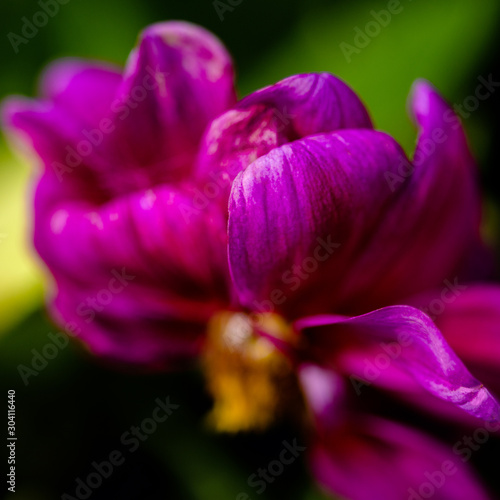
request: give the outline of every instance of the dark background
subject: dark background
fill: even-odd
[[[39,351],[48,343],[47,333],[57,331],[43,312],[43,272],[30,248],[30,175],[27,159],[14,156],[3,141],[0,145],[0,235],[0,319],[0,365],[1,395],[8,389],[16,389],[17,427],[17,500],[50,500],[74,493],[76,477],[84,479],[92,470],[90,463],[107,459],[111,450],[124,449],[119,436],[151,414],[157,397],[168,396],[181,407],[135,453],[124,453],[127,461],[89,497],[93,499],[236,499],[241,491],[253,498],[323,499],[312,483],[304,463],[298,459],[260,496],[246,484],[249,475],[278,456],[284,439],[300,438],[285,426],[279,426],[262,435],[218,436],[204,430],[202,419],[210,403],[203,390],[203,382],[195,372],[175,375],[137,375],[101,365],[72,342],[24,385],[19,374],[19,365],[31,366],[34,349]],[[391,132],[410,153],[416,136],[406,112],[406,98],[412,82],[419,77],[430,79],[450,102],[459,104],[476,89],[478,76],[500,81],[500,34],[494,34],[500,20],[498,2],[402,0],[403,10],[348,63],[339,46],[342,41],[353,45],[354,27],[363,28],[372,18],[371,10],[386,9],[387,2],[344,2],[281,0],[243,0],[225,11],[221,20],[212,1],[171,2],[147,0],[69,0],[16,55],[6,35],[21,32],[24,16],[30,19],[41,8],[36,1],[0,0],[0,98],[12,93],[36,95],[36,80],[44,66],[57,57],[74,56],[124,63],[142,27],[166,19],[185,19],[202,25],[219,36],[235,58],[240,96],[294,73],[329,70],[346,80],[364,99],[378,128]],[[463,121],[480,168],[480,177],[485,193],[485,234],[498,249],[500,174],[498,167],[500,88]],[[490,442],[477,453],[475,464],[487,483],[498,490],[498,446]]]

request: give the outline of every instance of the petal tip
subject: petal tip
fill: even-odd
[[[431,106],[431,95],[437,94],[436,88],[428,81],[424,79],[417,79],[412,85],[410,90],[408,106],[409,108],[409,114],[417,118],[430,115]]]

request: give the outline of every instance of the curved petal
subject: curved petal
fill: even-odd
[[[298,374],[301,387],[316,426],[323,429],[328,429],[337,425],[344,415],[343,406],[346,393],[346,385],[342,376],[332,370],[313,363],[301,363],[298,368]]]
[[[500,394],[500,374],[499,370],[500,350],[500,288],[495,285],[465,285],[455,280],[446,280],[442,289],[423,294],[410,299],[410,304],[419,309],[433,319],[443,336],[474,376],[480,380],[496,395]],[[379,345],[365,346],[356,346],[343,350],[336,359],[336,364],[343,373],[351,376],[350,381],[357,394],[361,395],[366,387],[373,385],[393,393],[398,399],[403,399],[416,408],[430,412],[436,417],[455,421],[471,427],[477,426],[477,420],[428,393],[397,363],[386,365],[389,358],[397,352],[397,348],[392,348],[388,343],[385,348]]]
[[[377,237],[366,248],[356,267],[352,269],[350,282],[345,291],[345,303],[353,302],[362,294],[368,307],[365,311],[390,304],[401,303],[411,295],[438,286],[448,276],[457,276],[472,252],[479,246],[480,200],[476,180],[476,168],[468,147],[459,119],[434,88],[425,82],[417,82],[413,90],[411,106],[420,130],[417,146],[412,163],[401,161],[396,173],[388,172],[386,176],[389,187],[393,190],[401,192],[400,202],[388,216],[379,229]],[[358,309],[347,313],[354,314],[360,313]]]
[[[380,365],[375,365],[381,373],[395,365],[400,367],[408,373],[424,388],[436,397],[453,404],[475,417],[488,421],[500,421],[500,405],[485,387],[473,377],[445,340],[430,318],[417,309],[407,306],[392,306],[360,316],[346,319],[336,316],[322,316],[307,318],[296,323],[296,328],[303,331],[308,343],[305,355],[322,364],[335,364],[344,351],[355,348],[376,348],[381,356]],[[365,370],[362,374],[356,373],[352,374],[369,381],[376,381],[378,374],[372,375]]]
[[[450,286],[413,298],[411,303],[431,316],[446,339],[472,372],[491,387],[500,395],[500,286],[491,284],[463,285],[457,287],[450,281]]]
[[[80,135],[85,127],[97,127],[99,121],[108,113],[114,97],[122,80],[121,72],[118,68],[95,61],[88,61],[68,58],[58,60],[47,67],[42,76],[40,87],[40,99],[34,100],[17,97],[8,98],[2,105],[2,116],[4,124],[8,127],[19,130],[31,138],[36,150],[38,141],[43,135],[43,123],[50,123],[50,111],[59,110],[69,122],[69,129],[76,122],[80,128]],[[65,127],[61,122],[58,133],[64,138]]]
[[[79,339],[95,355],[116,363],[132,363],[150,371],[180,368],[193,361],[200,354],[204,340],[206,319],[212,312],[209,305],[193,301],[184,301],[146,283],[137,275],[132,274],[125,268],[110,270],[94,276],[93,284],[76,282],[65,278],[63,274],[54,271],[55,283],[54,297],[48,307],[54,320],[68,333]]]
[[[462,498],[473,498],[479,500],[486,500],[490,497],[484,490],[469,467],[443,443],[437,441],[421,432],[387,420],[352,415],[329,433],[323,434],[317,438],[311,453],[312,470],[319,483],[330,492],[352,500],[399,500],[403,499],[416,500],[431,497],[436,500],[456,500]]]
[[[193,330],[200,334],[203,326],[214,312],[228,303],[225,218],[218,212],[191,213],[190,197],[185,193],[165,186],[119,198],[102,205],[92,205],[88,200],[74,199],[58,200],[60,186],[54,176],[44,175],[38,185],[35,201],[35,247],[55,278],[57,295],[54,304],[57,315],[64,322],[73,321],[82,327],[81,337],[99,354],[143,363],[163,356],[165,362],[179,356],[179,349],[192,352]],[[181,346],[170,351],[166,347],[175,341]],[[143,351],[138,346],[141,338],[145,338]]]
[[[431,393],[416,380],[405,368],[401,363],[391,361],[399,351],[398,344],[391,342],[369,345],[359,345],[346,347],[335,357],[335,366],[338,372],[343,374],[349,382],[350,394],[352,398],[362,398],[376,389],[398,401],[406,407],[411,407],[412,412],[416,411],[424,415],[430,415],[434,418],[449,423],[453,422],[462,427],[477,428],[479,421],[477,417],[470,414]],[[474,369],[472,374],[477,377],[491,389],[496,387],[491,378],[482,373],[480,377]],[[472,368],[467,362],[467,369]]]
[[[88,177],[90,173],[84,164],[100,165],[102,169],[105,165],[98,151],[88,140],[93,131],[98,129],[104,116],[108,114],[114,97],[122,78],[116,68],[99,63],[73,59],[63,59],[49,66],[43,75],[40,87],[41,99],[34,100],[18,97],[7,98],[2,105],[2,121],[7,130],[15,136],[19,133],[31,146],[40,157],[46,169],[52,171],[61,181],[68,172],[76,171],[73,177]],[[92,179],[94,190],[96,186],[96,180]]]
[[[235,103],[231,60],[221,43],[212,35],[203,29],[187,23],[171,22],[151,26],[142,33],[139,46],[131,55],[123,77],[113,70],[101,65],[75,60],[65,60],[50,67],[42,82],[42,100],[11,99],[6,103],[3,113],[7,126],[21,131],[28,135],[36,151],[61,181],[69,173],[85,171],[85,175],[92,175],[92,184],[110,196],[127,193],[186,178],[191,172],[202,134],[210,121]]]
[[[336,166],[332,166],[333,156],[323,155],[315,145],[316,139],[302,139],[274,149],[254,162],[234,180],[230,199],[229,246],[232,272],[244,306],[254,307],[265,302],[266,308],[275,307],[294,317],[328,311],[355,315],[388,305],[402,302],[411,295],[439,285],[446,277],[458,272],[472,247],[477,247],[479,226],[479,200],[476,187],[474,166],[458,118],[430,86],[421,83],[415,90],[415,109],[422,129],[413,166],[399,148],[393,147],[388,160],[380,145],[370,144],[370,131],[337,131],[330,140],[350,136],[341,157],[335,157]],[[339,247],[326,264],[314,262],[314,246],[318,237],[331,237]],[[251,238],[254,250],[242,248],[240,241]],[[321,272],[308,273],[301,269],[302,262]],[[295,190],[302,199],[300,208],[287,200],[296,198]],[[245,220],[252,221],[243,229],[235,229]],[[338,167],[342,162],[348,165],[352,160],[354,167]],[[284,163],[293,164],[293,168],[283,169]],[[317,293],[309,293],[315,283]],[[356,231],[363,227],[362,238]],[[302,212],[315,215],[303,217]],[[282,171],[294,172],[283,176]],[[338,221],[347,225],[342,229]]]
[[[109,111],[118,88],[122,81],[121,68],[115,67],[98,62],[69,58],[59,60],[48,66],[43,75],[40,86],[41,98],[51,102],[57,107],[65,110],[67,114],[80,121],[83,127],[99,127],[99,123]]]
[[[115,161],[106,172],[109,177],[109,187],[116,192],[125,192],[140,188],[146,188],[161,182],[172,182],[185,178],[190,174],[203,132],[212,119],[235,104],[234,76],[230,57],[223,46],[212,34],[197,26],[182,22],[167,22],[150,26],[142,33],[138,48],[132,52],[126,67],[123,82],[116,95],[111,117],[116,130],[104,138],[103,146]],[[120,185],[116,180],[121,177]]]
[[[477,181],[477,168],[468,146],[465,134],[458,117],[434,88],[426,81],[417,81],[412,90],[411,103],[415,119],[420,128],[418,140],[413,160],[415,170],[410,183],[414,194],[416,221],[414,225],[420,231],[412,245],[413,253],[408,258],[427,247],[431,247],[435,257],[429,260],[430,272],[441,269],[441,275],[448,276],[444,269],[452,271],[462,264],[468,252],[475,248],[481,240],[479,233],[481,213],[481,204]],[[397,273],[398,269],[393,269],[393,273]]]
[[[81,193],[88,192],[92,198],[97,194],[104,200],[110,197],[101,189],[98,180],[88,167],[90,164],[104,167],[107,163],[96,148],[92,147],[82,134],[86,130],[85,126],[78,117],[69,115],[66,111],[48,102],[37,102],[22,98],[10,98],[4,103],[2,111],[4,126],[15,141],[19,137],[33,149],[41,159],[43,168],[61,182],[70,176],[82,183],[79,188]]]
[[[217,181],[221,188],[218,198],[224,206],[227,202],[231,183],[239,172],[245,169],[249,164],[278,146],[296,139],[312,135],[350,128],[372,128],[371,122],[365,107],[355,93],[343,82],[331,74],[323,73],[310,73],[291,76],[275,84],[255,92],[238,102],[235,108],[225,113],[213,122],[205,135],[198,160],[197,175],[200,184]]]
[[[382,133],[368,130],[345,130],[298,140],[273,150],[253,163],[237,176],[233,184],[229,207],[229,260],[233,279],[242,305],[261,312],[277,309],[291,318],[332,310],[342,297],[359,254],[371,237],[377,234],[380,222],[397,199],[397,194],[391,192],[384,178],[385,171],[396,171],[402,151],[390,137]]]
[[[358,128],[372,128],[372,124],[367,111],[360,99],[350,87],[337,77],[328,73],[312,73],[295,75],[253,93],[241,100],[238,104],[238,109],[244,109],[257,104],[263,104],[280,112],[277,117],[281,119],[284,126],[290,126],[289,133],[301,137],[343,129]]]

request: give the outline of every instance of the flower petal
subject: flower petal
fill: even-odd
[[[123,269],[110,269],[106,276],[104,271],[99,275],[94,275],[94,285],[66,280],[62,274],[55,272],[55,295],[49,307],[52,317],[64,330],[79,339],[95,355],[115,363],[132,363],[150,371],[180,368],[193,361],[200,354],[204,339],[206,319],[202,317],[204,313],[208,317],[211,313],[206,304],[182,301],[163,293],[160,289],[146,285],[136,276]],[[119,292],[115,294],[121,287],[117,276],[128,276],[131,281]]]
[[[255,92],[238,102],[234,109],[227,112],[213,122],[205,135],[201,152],[199,156],[197,176],[201,184],[216,180],[225,186],[219,196],[222,204],[226,205],[231,183],[238,173],[246,168],[249,164],[278,146],[296,139],[311,135],[349,128],[372,128],[371,122],[365,107],[353,91],[343,82],[331,74],[323,73],[310,73],[291,76],[275,84]]]
[[[412,164],[402,161],[396,173],[388,172],[386,178],[391,189],[402,191],[400,201],[381,226],[376,239],[369,244],[351,274],[350,289],[346,289],[346,301],[352,301],[364,289],[365,300],[372,309],[390,304],[401,303],[403,299],[421,291],[438,286],[448,276],[457,276],[472,252],[479,246],[480,202],[476,179],[476,167],[467,145],[465,135],[458,118],[433,87],[425,82],[418,82],[414,87],[411,104],[420,132]]]
[[[471,249],[475,249],[481,239],[479,234],[481,213],[481,204],[477,181],[477,167],[468,147],[465,133],[457,116],[451,108],[433,87],[426,81],[417,81],[412,91],[411,104],[415,119],[420,128],[418,140],[413,160],[415,170],[410,182],[412,186],[409,191],[414,193],[414,212],[407,215],[415,217],[414,226],[420,232],[415,238],[412,255],[426,247],[436,256],[428,260],[424,274],[440,269],[442,274],[446,268],[451,270],[443,276],[449,276],[454,269],[462,263]],[[393,273],[399,272],[394,268]]]
[[[296,136],[301,137],[343,129],[358,128],[373,128],[368,112],[354,91],[338,78],[328,73],[311,73],[291,76],[273,85],[264,88],[251,94],[239,102],[237,108],[244,109],[257,104],[264,104],[277,111],[277,116],[285,126],[290,125],[291,129]]]
[[[475,417],[488,421],[500,421],[500,405],[485,387],[473,377],[445,340],[430,318],[417,309],[407,306],[392,306],[360,316],[346,319],[336,316],[321,316],[304,319],[296,322],[296,328],[304,331],[309,346],[305,355],[322,364],[336,364],[336,359],[344,351],[356,345],[377,348],[384,358],[384,367],[389,370],[393,365],[399,366],[406,371],[423,387],[432,394],[443,400],[453,404]]]
[[[96,149],[91,147],[85,150],[88,154],[85,160],[78,152],[82,139],[82,131],[86,129],[79,120],[50,103],[42,102],[34,102],[20,98],[11,98],[5,102],[2,110],[5,130],[11,134],[15,141],[19,136],[23,146],[26,142],[38,155],[41,159],[43,168],[52,172],[61,182],[70,172],[72,177],[83,178],[93,176],[92,171],[85,167],[90,164],[104,164]],[[99,186],[94,176],[92,179],[93,191],[100,191]]]
[[[357,257],[368,240],[376,234],[378,225],[398,196],[389,189],[384,177],[384,171],[396,171],[402,151],[390,137],[382,133],[368,130],[345,130],[298,140],[273,150],[253,163],[236,177],[232,188],[229,207],[229,258],[232,276],[242,304],[254,310],[263,312],[276,308],[292,318],[320,312],[331,311],[342,295]]]
[[[116,130],[104,138],[104,148],[109,150],[114,162],[107,173],[115,183],[113,190],[121,192],[150,187],[161,182],[173,182],[187,177],[191,172],[202,134],[211,120],[235,104],[234,76],[230,57],[223,46],[212,34],[192,24],[180,22],[165,22],[148,27],[142,34],[138,48],[132,52],[126,68],[123,82],[117,93],[112,117]],[[120,185],[116,185],[117,175],[125,176]]]
[[[500,396],[500,363],[500,287],[492,284],[462,285],[457,288],[450,281],[450,287],[445,288],[416,297],[412,300],[412,304],[431,315],[446,339],[472,372],[484,382],[492,386]]]
[[[190,197],[185,193],[166,186],[122,197],[101,205],[71,195],[71,189],[61,200],[60,186],[54,176],[46,173],[38,185],[35,202],[35,247],[55,278],[57,295],[54,306],[63,323],[72,321],[81,326],[81,338],[90,344],[96,352],[110,357],[145,363],[149,354],[155,361],[160,356],[165,364],[179,356],[179,350],[193,352],[193,330],[198,344],[202,326],[214,312],[228,303],[228,280],[225,219],[218,211],[207,211],[184,219],[185,211],[190,211]],[[135,346],[141,338],[153,340],[144,342],[144,351]],[[175,349],[167,349],[175,340],[180,345]],[[119,278],[116,274],[134,276],[129,280]],[[74,179],[68,178],[68,189]]]
[[[68,114],[81,122],[82,126],[99,127],[99,123],[109,111],[118,88],[122,81],[121,69],[103,63],[74,59],[60,59],[49,66],[45,71],[42,78],[40,88],[41,98],[51,102],[57,107],[65,110]]]
[[[416,113],[422,127],[414,165],[410,164],[403,152],[396,145],[386,156],[381,145],[372,140],[369,131],[337,131],[329,141],[350,136],[341,157],[322,155],[312,138],[304,139],[275,149],[257,160],[234,180],[230,201],[229,246],[232,271],[243,304],[252,308],[264,303],[267,309],[276,307],[293,316],[329,311],[355,315],[402,301],[414,294],[439,285],[446,277],[457,273],[479,241],[479,199],[476,187],[474,165],[457,118],[452,111],[430,86],[422,84],[416,90]],[[341,246],[325,265],[313,261],[316,239],[329,237]],[[245,250],[239,241],[252,240],[253,249]],[[304,272],[303,263],[321,272]],[[301,207],[287,200],[301,197]],[[284,163],[294,165],[288,169],[283,168]],[[314,282],[317,292],[311,292]],[[283,177],[282,171],[292,172]],[[362,236],[356,231],[363,227]]]
[[[143,32],[139,46],[131,55],[123,78],[114,70],[101,65],[74,60],[60,62],[50,67],[42,82],[42,99],[35,101],[16,98],[6,102],[3,114],[8,127],[20,130],[28,136],[47,167],[51,167],[60,179],[76,169],[84,175],[92,175],[92,184],[110,197],[184,179],[191,173],[202,134],[209,122],[235,103],[231,60],[221,43],[207,31],[187,23],[171,22],[151,26]]]
[[[121,81],[121,74],[114,68],[103,64],[73,59],[65,59],[52,64],[44,73],[41,84],[41,99],[34,100],[18,97],[8,98],[2,105],[2,121],[7,130],[16,135],[20,132],[28,141],[47,167],[58,172],[61,177],[66,173],[82,163],[83,157],[79,154],[81,141],[88,141],[86,135],[99,126],[100,120],[108,113],[115,94]],[[88,154],[85,150],[85,162],[98,164],[100,160],[94,147]]]
[[[330,369],[311,363],[301,363],[298,368],[298,373],[301,387],[305,396],[310,410],[317,426],[326,429],[335,426],[343,415],[343,411],[338,409],[343,407],[346,391],[345,382],[342,376]]]
[[[315,476],[322,486],[330,492],[352,500],[392,500],[430,498],[437,500],[455,500],[461,498],[473,498],[479,500],[486,500],[490,497],[483,489],[470,468],[442,443],[421,432],[390,421],[368,416],[349,415],[344,424],[338,426],[330,432],[319,436],[311,453],[312,468]]]

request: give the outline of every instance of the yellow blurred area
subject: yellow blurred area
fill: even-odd
[[[4,332],[17,321],[39,305],[42,299],[42,277],[41,267],[37,261],[31,242],[31,184],[32,170],[27,162],[16,157],[3,146],[0,150],[0,333]]]

